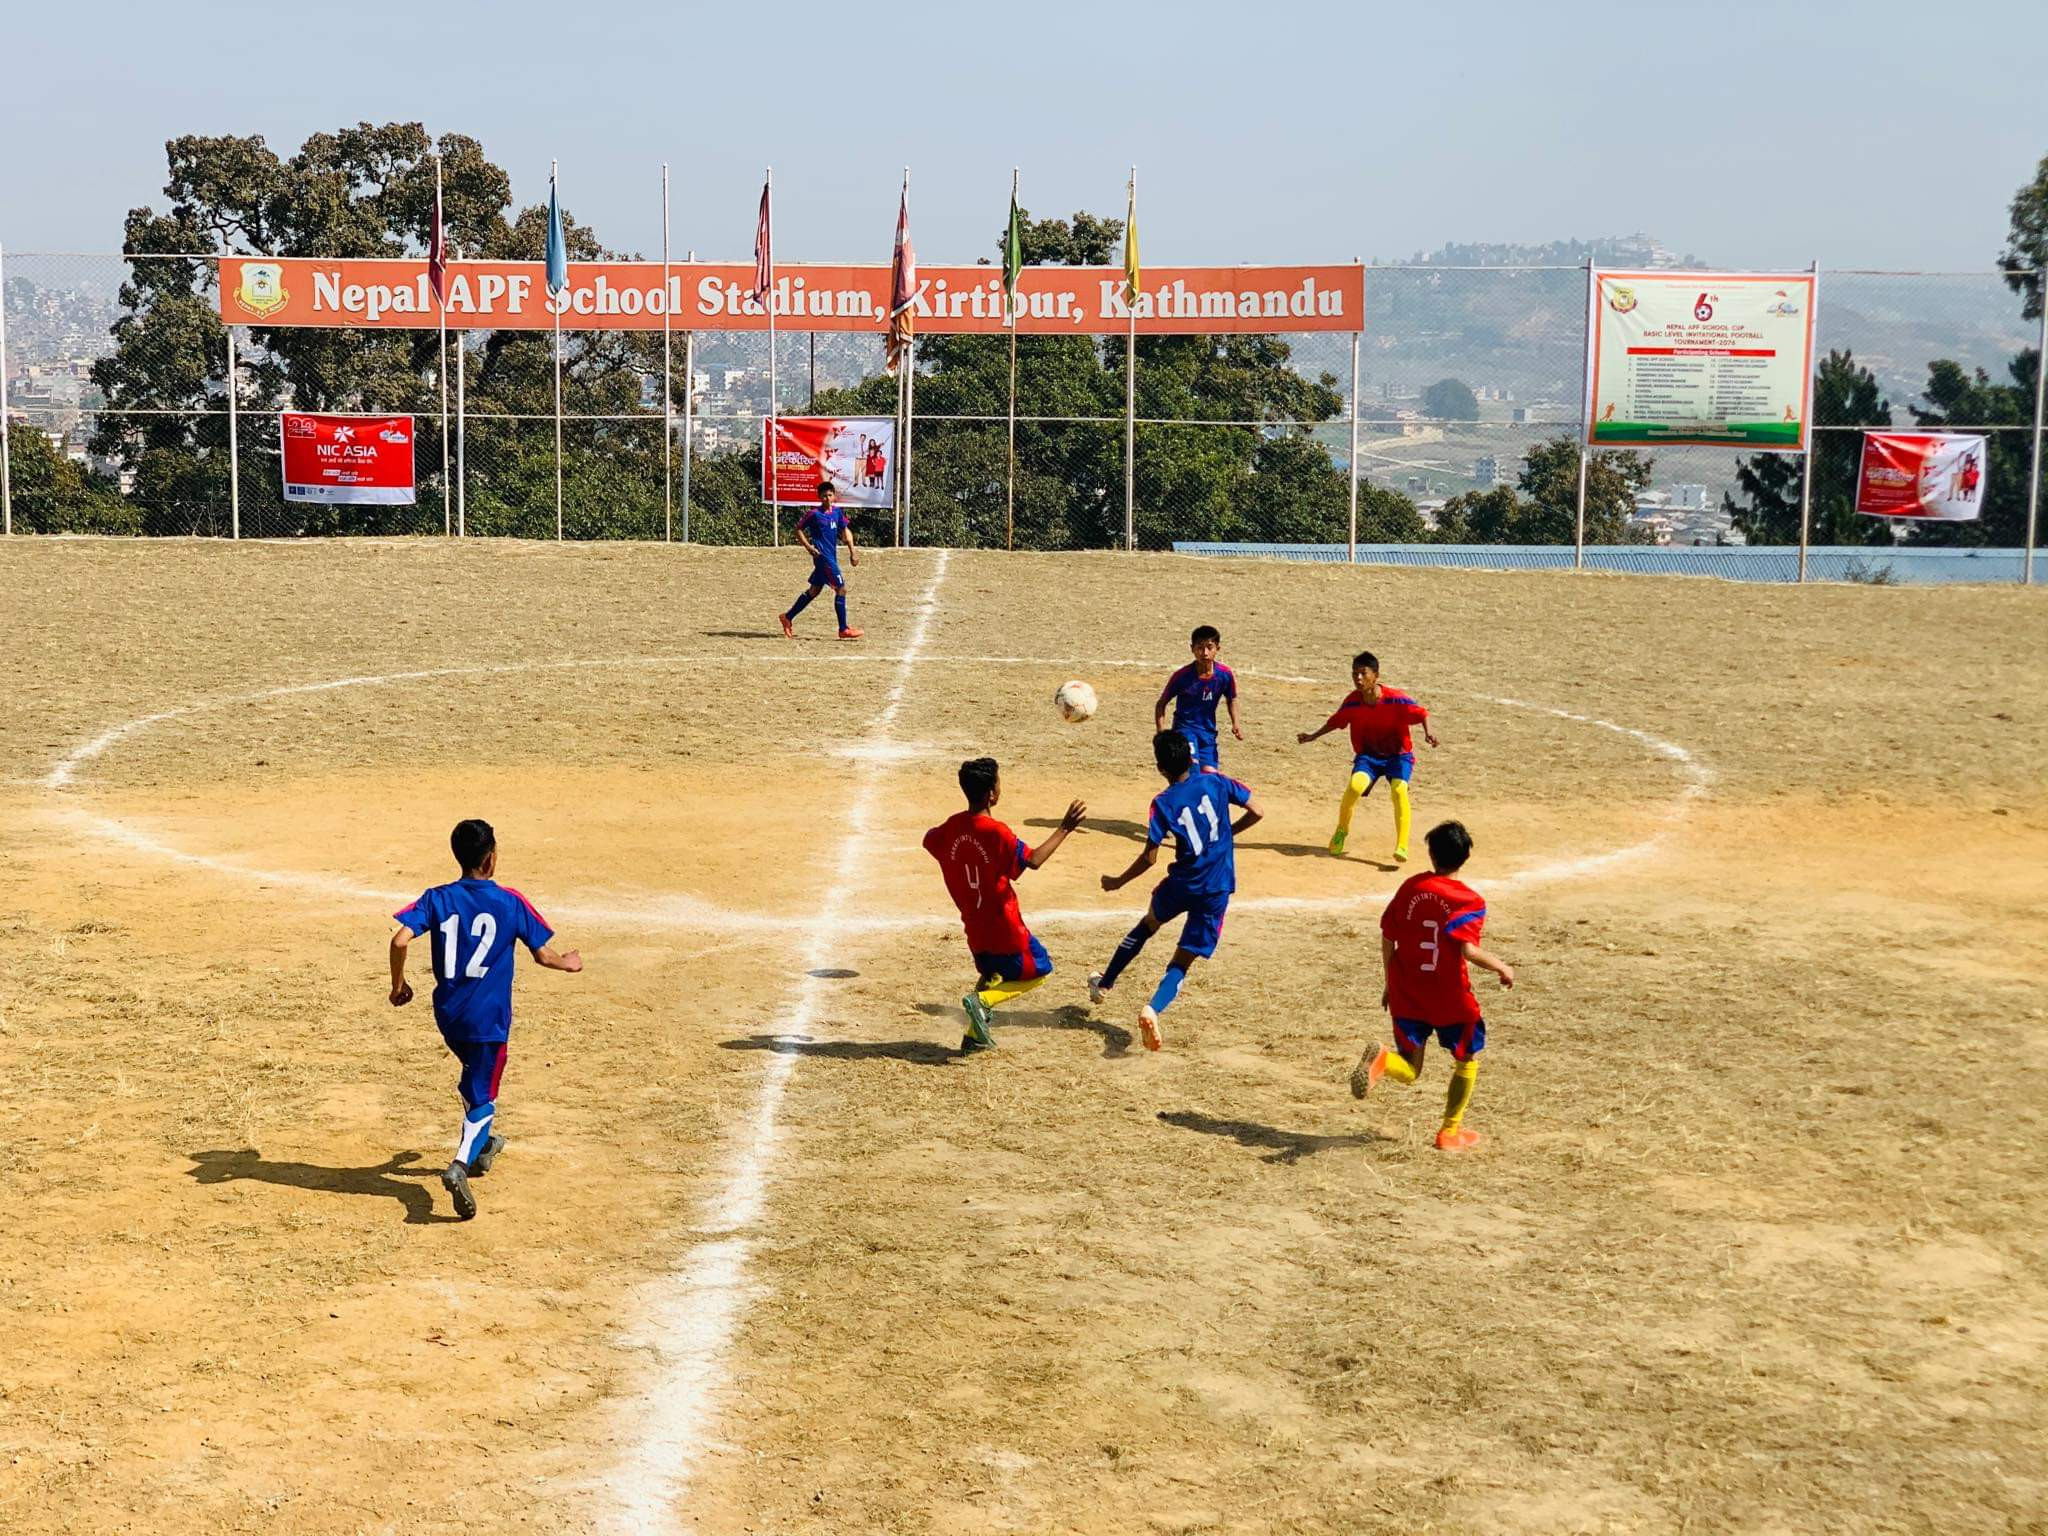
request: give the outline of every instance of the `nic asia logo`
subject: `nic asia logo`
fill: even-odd
[[[1800,307],[1787,290],[1776,290],[1773,302],[1766,307],[1765,315],[1775,317],[1797,317],[1800,313]]]
[[[284,308],[290,297],[283,285],[281,266],[273,263],[244,263],[240,270],[240,279],[234,294],[236,301],[247,312],[259,318],[266,317]]]

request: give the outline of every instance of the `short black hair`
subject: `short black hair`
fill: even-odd
[[[1206,642],[1214,643],[1220,646],[1220,633],[1213,625],[1203,624],[1194,629],[1190,638],[1190,646],[1197,645]]]
[[[1354,656],[1351,667],[1354,671],[1362,667],[1376,672],[1380,670],[1379,660],[1375,654],[1369,651],[1361,651]]]
[[[1155,762],[1160,772],[1171,781],[1176,781],[1189,771],[1193,762],[1192,746],[1188,738],[1178,730],[1163,730],[1156,734],[1153,741]]]
[[[1451,820],[1440,823],[1428,831],[1425,838],[1433,866],[1438,872],[1449,873],[1459,870],[1469,860],[1473,847],[1473,841],[1466,827],[1459,821]]]
[[[453,830],[450,841],[452,853],[464,871],[479,869],[495,848],[495,834],[491,825],[482,819],[472,818],[460,822]]]
[[[830,480],[821,479],[817,486],[817,493],[821,496],[829,494],[836,494],[836,488]]]
[[[998,780],[999,765],[993,757],[982,757],[961,762],[958,775],[959,783],[971,809],[979,809],[985,805]]]

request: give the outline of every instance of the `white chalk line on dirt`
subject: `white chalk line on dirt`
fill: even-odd
[[[755,1239],[749,1233],[762,1212],[780,1139],[779,1106],[798,1055],[792,1051],[770,1051],[754,1112],[699,1229],[706,1237],[679,1271],[642,1284],[630,1342],[654,1352],[653,1376],[618,1410],[628,1433],[620,1463],[602,1483],[600,1495],[608,1527],[631,1532],[672,1527],[715,1416],[726,1375],[726,1358],[743,1309],[754,1297],[747,1267]],[[873,821],[896,722],[934,615],[950,556],[942,549],[917,606],[915,624],[883,706],[862,734],[878,751],[863,761],[855,792],[839,806],[845,832],[824,895],[801,929],[801,979],[780,1033],[802,1037],[818,1023],[828,984],[819,974],[837,960],[848,907],[869,854]]]

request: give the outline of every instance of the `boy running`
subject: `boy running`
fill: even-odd
[[[519,891],[495,884],[496,850],[494,831],[488,822],[472,818],[455,826],[450,844],[462,874],[459,881],[429,889],[393,917],[400,926],[390,939],[390,1002],[404,1007],[415,995],[405,976],[408,945],[422,934],[431,933],[434,976],[433,1012],[445,1044],[462,1065],[457,1089],[466,1110],[454,1158],[441,1176],[461,1220],[473,1219],[477,1209],[468,1179],[485,1175],[506,1141],[492,1132],[496,1101],[508,1051],[515,942],[524,943],[541,966],[570,973],[582,970],[580,952],[552,950],[553,930]]]
[[[1174,729],[1188,737],[1197,766],[1212,769],[1219,768],[1216,712],[1219,702],[1226,703],[1235,739],[1244,740],[1237,716],[1237,688],[1233,671],[1217,662],[1221,633],[1212,626],[1202,624],[1191,633],[1192,662],[1171,674],[1155,706],[1155,732],[1165,729],[1165,716],[1169,700],[1175,705]]]
[[[1352,662],[1354,689],[1318,731],[1298,733],[1297,740],[1304,745],[1348,724],[1355,757],[1351,776],[1341,801],[1337,828],[1329,842],[1330,853],[1342,856],[1355,808],[1381,777],[1389,781],[1395,829],[1394,861],[1406,862],[1412,817],[1409,786],[1415,764],[1409,727],[1420,724],[1426,744],[1435,749],[1440,743],[1429,728],[1427,710],[1408,693],[1381,684],[1378,659],[1372,652],[1360,652]]]
[[[1462,1151],[1478,1143],[1478,1134],[1461,1126],[1476,1083],[1477,1057],[1486,1044],[1486,1025],[1470,983],[1467,962],[1494,973],[1504,989],[1514,986],[1514,970],[1479,947],[1487,909],[1481,896],[1455,877],[1471,855],[1472,839],[1462,823],[1447,820],[1425,835],[1433,871],[1409,877],[1399,888],[1380,919],[1385,982],[1382,1003],[1392,1017],[1394,1051],[1375,1044],[1367,1048],[1350,1077],[1352,1095],[1362,1099],[1383,1076],[1406,1085],[1417,1080],[1430,1034],[1455,1057],[1443,1121],[1434,1141],[1438,1150]]]
[[[1100,1003],[1126,967],[1165,922],[1186,914],[1175,952],[1150,1002],[1140,1012],[1140,1034],[1146,1048],[1157,1052],[1164,1044],[1158,1016],[1172,1004],[1195,958],[1213,956],[1235,884],[1233,837],[1263,818],[1247,785],[1221,774],[1196,770],[1189,738],[1178,731],[1159,731],[1154,738],[1155,763],[1169,786],[1152,801],[1147,830],[1147,845],[1122,874],[1101,876],[1102,890],[1116,891],[1156,864],[1161,845],[1170,837],[1177,843],[1174,861],[1152,895],[1144,918],[1121,940],[1105,971],[1089,976],[1090,1001]],[[1230,819],[1232,806],[1245,810],[1234,827]]]
[[[1038,987],[1054,969],[1044,945],[1024,926],[1012,882],[1027,870],[1041,868],[1086,816],[1085,803],[1073,800],[1057,828],[1035,849],[1024,844],[1009,827],[988,814],[1000,799],[1001,785],[997,760],[985,757],[961,763],[957,777],[968,807],[927,832],[921,845],[940,863],[947,888],[958,909],[977,970],[976,987],[962,998],[968,1026],[960,1048],[964,1055],[994,1045],[989,1029],[995,1007]]]
[[[784,636],[794,638],[793,621],[827,586],[833,591],[840,640],[860,639],[864,632],[849,625],[845,581],[838,564],[839,545],[843,540],[853,566],[858,567],[859,558],[847,513],[835,505],[835,489],[830,479],[821,479],[816,487],[820,505],[806,511],[798,521],[796,532],[800,543],[814,559],[809,586],[779,618]]]

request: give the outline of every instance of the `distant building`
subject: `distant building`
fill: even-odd
[[[1670,487],[1670,504],[1675,510],[1702,511],[1707,508],[1707,489],[1704,484],[1692,483],[1679,483]]]
[[[1537,403],[1513,406],[1511,413],[1511,422],[1520,425],[1531,425],[1538,424],[1547,419],[1544,405]]]
[[[1483,455],[1476,460],[1473,467],[1473,476],[1482,490],[1515,483],[1519,477],[1518,461],[1509,461],[1494,455]]]

